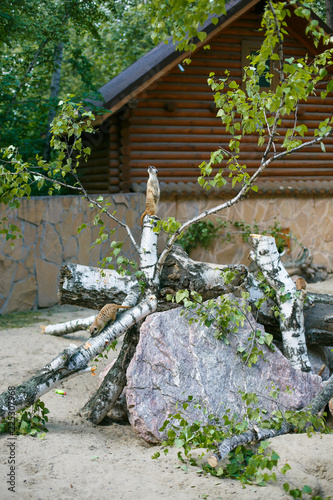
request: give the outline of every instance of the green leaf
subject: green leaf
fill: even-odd
[[[302,490],[303,493],[307,494],[311,494],[312,492],[312,488],[306,485],[305,485]]]
[[[281,473],[283,474],[287,474],[285,473],[289,470],[291,470],[291,468],[287,462],[281,469]]]
[[[188,290],[180,290],[176,292],[176,301],[177,303],[181,302],[184,298],[188,298],[189,297],[189,293]]]
[[[288,483],[284,483],[283,486],[284,491],[286,491],[288,493],[290,489],[290,485]]]

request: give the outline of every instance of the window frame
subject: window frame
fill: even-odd
[[[245,84],[243,80],[244,74],[244,67],[249,66],[250,60],[246,57],[251,54],[252,51],[258,51],[262,44],[263,39],[255,38],[242,39],[241,56],[241,60],[242,68],[241,66],[242,80],[242,90],[245,90]],[[260,87],[260,91],[264,91],[275,90],[278,85],[279,81],[279,76],[278,71],[274,67],[273,62],[270,58],[270,67],[269,71],[273,76],[269,87]]]

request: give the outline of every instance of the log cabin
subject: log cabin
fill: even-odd
[[[158,167],[161,192],[160,217],[175,216],[179,221],[211,206],[219,199],[229,198],[234,191],[228,184],[219,192],[204,192],[196,181],[199,174],[198,165],[204,160],[209,160],[211,152],[228,144],[230,137],[218,117],[213,94],[206,81],[211,71],[218,77],[223,77],[227,69],[236,81],[241,83],[243,66],[248,64],[247,55],[257,49],[263,39],[261,24],[264,3],[260,0],[231,0],[226,6],[226,14],[220,17],[216,25],[210,19],[204,27],[208,36],[191,55],[191,63],[187,66],[183,61],[189,54],[179,52],[172,43],[159,45],[99,89],[103,99],[102,105],[110,111],[96,120],[97,133],[85,138],[93,153],[81,171],[82,180],[89,193],[146,192],[147,165]],[[317,145],[273,162],[264,172],[257,183],[259,191],[222,215],[229,220],[241,219],[248,223],[255,221],[267,225],[276,218],[286,230],[290,231],[304,244],[313,249],[315,260],[333,272],[333,136],[327,140],[326,153]],[[296,16],[291,7],[291,16],[288,20],[288,34],[285,38],[284,49],[285,57],[314,56],[318,51],[306,33],[306,21]],[[306,138],[310,136],[321,121],[332,116],[333,95],[321,100],[319,92],[310,97],[306,103],[300,103],[298,110],[298,124],[307,124]],[[259,166],[263,151],[255,135],[243,138],[239,162],[245,163],[250,174]],[[220,263],[231,260],[244,261],[245,255],[233,247],[226,251],[215,246],[204,259]],[[295,116],[289,116],[282,121],[282,132],[294,126]],[[330,29],[314,15],[326,32]],[[211,50],[204,49],[208,43]]]

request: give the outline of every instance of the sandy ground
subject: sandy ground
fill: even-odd
[[[72,379],[61,386],[68,395],[61,396],[52,391],[42,397],[50,411],[48,432],[44,440],[20,435],[15,443],[16,477],[15,493],[8,491],[7,476],[10,470],[8,462],[10,435],[0,435],[0,499],[30,499],[34,500],[63,499],[75,499],[148,500],[165,499],[174,500],[215,499],[232,500],[243,498],[251,500],[292,498],[284,493],[282,485],[286,480],[294,487],[302,488],[306,484],[312,487],[314,494],[324,496],[333,495],[333,435],[316,435],[310,438],[305,435],[282,436],[271,440],[271,447],[279,454],[281,466],[287,461],[292,468],[285,477],[278,473],[278,482],[264,487],[249,485],[245,489],[235,480],[219,480],[198,474],[195,468],[190,468],[187,473],[181,469],[174,450],[167,456],[153,461],[150,456],[160,448],[148,445],[135,434],[129,425],[121,425],[109,422],[101,426],[92,426],[76,414],[96,388],[99,379],[90,374]],[[39,312],[38,324],[18,328],[5,328],[0,330],[1,347],[0,362],[1,375],[0,391],[26,380],[64,349],[70,343],[81,344],[88,336],[87,332],[79,332],[59,338],[40,334],[40,325],[60,322],[91,315],[93,311],[67,306],[57,307]],[[333,293],[333,278],[327,282],[310,286],[311,291]],[[107,361],[103,361],[97,365],[99,373]]]

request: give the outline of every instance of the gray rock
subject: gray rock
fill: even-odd
[[[214,337],[215,329],[194,323],[190,326],[188,321],[179,308],[149,316],[142,325],[139,344],[127,372],[127,389],[126,394],[130,423],[143,439],[151,443],[157,443],[163,441],[163,435],[159,430],[169,413],[173,413],[177,402],[185,402],[189,396],[204,403],[208,411],[220,417],[224,414],[226,408],[230,408],[232,414],[244,415],[245,408],[238,391],[255,392],[259,397],[259,407],[270,411],[278,409],[300,409],[310,402],[323,386],[319,376],[295,370],[276,347],[274,352],[262,345],[265,361],[261,357],[256,364],[249,368],[242,361],[236,351],[238,346],[247,344],[252,328],[263,330],[262,326],[256,323],[253,318],[239,329],[238,334],[231,335],[229,345]],[[189,421],[197,419],[204,420],[203,412],[189,408],[186,414]],[[281,389],[277,403],[268,396],[272,385]],[[288,385],[292,390],[292,394],[283,392]]]

